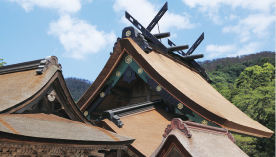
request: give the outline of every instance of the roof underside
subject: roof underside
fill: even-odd
[[[147,74],[165,90],[193,111],[204,118],[232,131],[249,135],[261,137],[270,137],[273,133],[272,131],[250,118],[227,100],[219,93],[195,70],[190,68],[179,61],[168,55],[153,51],[147,54],[130,38],[126,38],[119,41],[106,65],[98,77],[79,101],[78,104],[83,111],[87,108],[99,93],[108,79],[119,62],[124,53],[128,53]]]

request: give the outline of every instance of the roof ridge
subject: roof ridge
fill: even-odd
[[[230,140],[234,143],[237,142],[231,134],[226,128],[220,128],[212,126],[208,126],[206,125],[193,122],[187,121],[183,121],[179,118],[174,118],[171,122],[171,124],[168,124],[167,127],[164,132],[163,137],[166,138],[173,129],[178,129],[182,132],[189,138],[193,137],[190,131],[190,130],[194,130],[211,133],[225,135],[227,135]]]
[[[35,71],[38,73],[36,74],[41,74],[48,69],[51,65],[55,65],[60,69],[61,69],[61,65],[57,62],[58,60],[56,56],[48,56],[43,59],[34,60],[32,61],[19,63],[5,66],[0,67],[0,75],[5,74],[17,72],[30,70],[37,69],[39,70]]]

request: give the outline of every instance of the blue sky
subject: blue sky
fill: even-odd
[[[117,37],[121,37],[123,28],[131,25],[124,17],[124,11],[127,11],[143,25],[146,27],[166,1],[164,0],[51,0],[0,0],[0,58],[3,58],[7,65],[39,59],[48,56],[53,55],[57,56],[63,68],[63,73],[64,77],[75,77],[87,79],[93,82],[104,66],[109,57]],[[191,46],[203,31],[206,37],[193,54],[204,54],[203,60],[210,60],[223,57],[230,57],[234,56],[254,53],[262,51],[275,51],[275,0],[248,0],[244,1],[240,0],[176,0],[172,1],[168,1],[168,10],[159,22],[161,32],[171,32],[171,39],[176,45],[187,44]],[[163,38],[162,42],[167,46],[167,40]],[[152,32],[157,33],[157,26]]]

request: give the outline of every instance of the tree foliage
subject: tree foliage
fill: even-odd
[[[275,131],[275,80],[274,73],[275,75],[275,70],[274,66],[266,62],[262,67],[257,65],[250,67],[246,68],[235,82],[236,94],[233,98],[233,103],[246,114],[253,119],[272,130]],[[275,134],[270,138],[265,138],[259,139],[253,138],[249,141],[245,142],[241,145],[242,149],[246,145],[250,145],[256,148],[252,151],[250,148],[248,152],[247,150],[248,155],[253,156],[275,156],[274,152],[275,142]],[[251,153],[254,152],[254,154]]]
[[[4,60],[0,58],[0,67],[3,66],[5,66],[3,65],[7,63],[3,61]]]
[[[265,51],[259,53],[247,55],[243,55],[235,57],[220,58],[211,60],[207,60],[199,63],[205,70],[209,72],[216,71],[220,70],[220,68],[224,69],[226,67],[230,67],[239,63],[240,65],[244,65],[245,66],[243,70],[242,68],[242,72],[246,67],[257,65],[261,66],[262,65],[267,62],[273,64],[271,65],[275,65],[275,52]]]
[[[275,65],[274,57],[275,53],[273,53],[273,57],[262,57],[255,55],[252,60],[248,60],[243,62],[238,62],[235,64],[223,66],[224,62],[230,62],[225,59],[220,59],[221,63],[216,65],[213,70],[207,72],[213,81],[212,86],[219,92],[227,99],[235,105],[252,119],[257,121],[271,130],[275,132],[275,70],[274,63]],[[246,153],[251,157],[275,156],[275,134],[270,138],[260,138],[248,137],[241,135],[235,135],[234,136],[237,142],[236,144]],[[245,56],[243,58],[249,58],[251,57]],[[210,62],[209,65],[215,64]]]

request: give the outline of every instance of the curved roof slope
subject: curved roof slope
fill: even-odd
[[[0,113],[23,113],[24,111],[32,109],[35,105],[45,98],[53,93],[54,94],[53,98],[59,102],[63,109],[70,118],[70,119],[91,124],[85,117],[78,108],[73,100],[64,80],[61,70],[61,65],[57,63],[57,58],[54,56],[49,56],[44,59],[22,63],[6,66],[0,67],[0,92],[2,93],[0,97]],[[50,111],[44,111],[46,112],[53,113]]]
[[[2,93],[0,99],[0,112],[1,112],[18,104],[23,102],[38,92],[41,88],[45,86],[54,75],[59,69],[55,66],[51,66],[43,75],[37,75],[36,72],[37,69],[30,70],[26,71],[21,71],[19,72],[0,75],[0,87],[1,85],[0,92]]]
[[[179,61],[173,58],[168,55],[162,54],[156,51],[153,51],[147,54],[130,38],[126,38],[119,41],[113,53],[100,74],[84,95],[82,97],[77,104],[83,112],[86,109],[99,93],[100,89],[102,89],[105,82],[110,75],[122,56],[125,52],[131,55],[132,57],[146,73],[167,91],[186,106],[206,119],[232,131],[259,137],[268,137],[272,136],[273,132],[250,118],[226,99],[219,93],[194,70],[189,68]]]
[[[17,137],[19,141],[24,139],[24,137],[28,137],[33,138],[32,142],[33,141],[44,143],[48,138],[47,142],[62,143],[66,143],[70,141],[74,143],[85,142],[81,144],[105,145],[122,144],[127,144],[131,143],[134,139],[124,136],[119,135],[101,128],[75,121],[72,121],[55,115],[49,114],[45,114],[42,113],[38,114],[4,114],[0,115],[0,130],[1,134],[9,133],[13,135],[21,135]],[[4,136],[0,138],[6,138]]]

